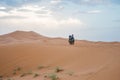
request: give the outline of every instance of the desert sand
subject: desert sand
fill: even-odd
[[[3,35],[0,36],[0,80],[120,80],[120,42],[95,42],[83,40],[76,40],[75,45],[69,45],[68,40],[63,38],[51,38],[43,36],[31,31],[27,32],[23,31],[17,31]],[[53,77],[58,77],[54,79],[53,78]],[[57,73],[56,69],[57,70],[59,71]]]

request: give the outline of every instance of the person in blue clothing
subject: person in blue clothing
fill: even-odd
[[[69,44],[74,45],[75,39],[74,40],[74,35],[72,34],[73,35],[69,35]]]

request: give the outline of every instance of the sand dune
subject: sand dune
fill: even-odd
[[[26,80],[51,80],[50,78],[46,78],[45,75],[50,74],[56,74],[59,78],[61,80],[120,80],[120,43],[118,42],[93,42],[82,40],[77,40],[75,44],[76,45],[69,45],[67,39],[59,38],[51,38],[45,37],[34,32],[29,32],[17,31],[15,32],[0,36],[0,75],[3,76],[3,80],[5,79]],[[24,77],[20,77],[21,74],[29,72],[32,71],[32,73],[36,73],[37,73],[41,75],[33,79],[33,74],[32,75],[28,75]],[[53,71],[57,68],[55,67],[59,67],[63,69],[63,71],[59,73],[56,73]],[[16,71],[16,74],[13,74],[14,70],[19,67],[22,69],[20,71]],[[43,68],[39,70],[37,66],[43,66]]]

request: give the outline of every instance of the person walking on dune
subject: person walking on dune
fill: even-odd
[[[75,39],[74,40],[74,35],[72,34],[73,35],[69,35],[69,44],[74,45]]]

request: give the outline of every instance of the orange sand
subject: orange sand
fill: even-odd
[[[2,75],[5,80],[9,78],[17,80],[50,80],[48,77],[48,79],[43,76],[50,73],[54,73],[57,74],[60,79],[61,80],[120,80],[120,43],[118,42],[94,42],[77,40],[74,45],[69,45],[67,39],[57,38],[50,38],[42,36],[34,32],[29,32],[17,31],[15,32],[0,36],[0,75]],[[21,78],[20,76],[23,72],[24,73],[30,71],[34,73],[38,73],[41,75],[33,79],[32,75],[29,75]],[[59,73],[55,73],[54,70],[57,65],[65,70]],[[21,71],[17,72],[17,74],[13,76],[13,70],[18,67],[21,67]],[[40,65],[41,65],[45,66],[46,67],[40,70],[36,68]],[[70,73],[74,74],[70,77],[69,75]]]

